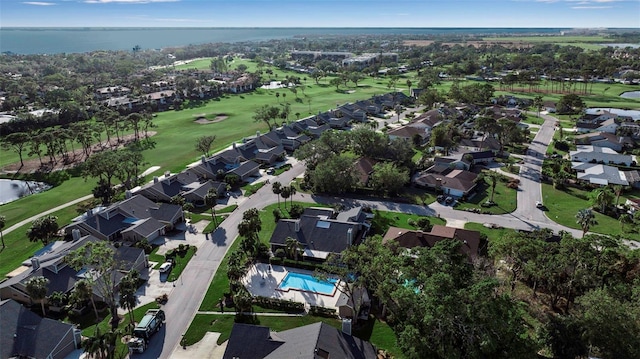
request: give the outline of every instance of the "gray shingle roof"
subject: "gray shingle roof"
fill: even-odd
[[[360,359],[376,358],[376,351],[372,344],[368,342],[344,333],[328,324],[320,322],[276,333],[272,332],[266,327],[235,323],[223,358],[280,359],[289,358],[310,359],[323,358]]]
[[[73,350],[73,326],[54,320],[40,317],[13,300],[7,300],[0,303],[0,349],[0,358],[7,358],[18,357],[47,358],[50,354],[57,358],[63,357]]]

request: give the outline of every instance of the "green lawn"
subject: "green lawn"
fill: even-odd
[[[172,282],[177,280],[184,269],[193,256],[197,253],[197,247],[193,246],[189,246],[189,249],[184,254],[175,256],[175,261],[174,265],[171,269],[168,276],[167,281]]]
[[[580,226],[576,222],[575,216],[579,210],[592,207],[587,198],[588,193],[574,188],[568,188],[565,190],[554,189],[552,185],[548,184],[542,184],[543,203],[548,210],[546,214],[550,219],[558,223],[571,228],[580,229]],[[608,235],[618,235],[622,234],[622,228],[618,220],[594,211],[595,217],[598,224],[590,228],[590,232],[600,233]],[[640,234],[625,232],[625,238],[639,240]],[[621,198],[620,202],[624,203],[625,199]]]
[[[0,251],[0,278],[4,278],[8,273],[20,266],[22,262],[30,257],[35,252],[43,247],[42,242],[30,242],[26,234],[27,230],[31,227],[31,223],[18,228],[10,233],[4,235],[4,240],[6,245],[5,249]],[[60,227],[64,224],[70,222],[72,218],[78,216],[75,205],[53,213],[52,216],[57,216]]]
[[[409,214],[397,212],[379,211],[375,210],[374,213],[375,215],[372,223],[371,232],[372,235],[378,234],[384,236],[390,226],[414,230],[417,228],[409,224],[409,220],[415,221],[424,216],[413,214]],[[445,225],[446,221],[440,218],[434,217],[428,217],[432,225],[436,224]]]
[[[504,214],[513,212],[517,207],[517,190],[506,187],[506,182],[500,180],[496,186],[493,201],[497,204],[490,207],[482,207],[481,205],[491,199],[491,186],[486,183],[480,183],[478,184],[475,196],[465,202],[459,202],[455,208],[461,210],[471,208],[480,210],[484,213],[495,214]]]
[[[515,230],[508,228],[500,228],[494,229],[485,227],[482,223],[468,222],[465,225],[465,229],[477,231],[486,235],[490,243],[493,240],[498,240],[502,238],[506,233],[512,232]]]
[[[264,181],[263,182],[259,182],[254,184],[248,184],[242,187],[244,197],[248,197],[250,196],[256,192],[266,184]]]

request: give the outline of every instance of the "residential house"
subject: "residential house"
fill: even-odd
[[[579,145],[576,150],[569,153],[571,161],[578,162],[587,162],[609,164],[619,164],[629,166],[633,163],[635,163],[634,157],[630,155],[622,155],[611,149],[606,147],[600,147],[584,145]]]
[[[629,184],[635,188],[640,188],[640,172],[636,170],[631,170],[633,171],[624,171],[625,178]]]
[[[112,86],[106,87],[99,88],[95,90],[95,97],[98,101],[116,97],[122,97],[131,94],[131,89],[123,86]]]
[[[294,125],[285,125],[279,128],[272,130],[265,134],[260,136],[261,141],[267,146],[279,148],[281,147],[287,151],[293,152],[302,145],[310,141],[310,137],[303,133],[303,131],[312,128],[315,123],[305,121],[304,124]],[[327,125],[324,130],[330,129]],[[318,128],[317,123],[314,129]],[[284,151],[281,151],[282,155],[284,155]],[[317,135],[319,136],[323,130]]]
[[[556,102],[550,101],[544,101],[542,106],[542,110],[547,112],[550,113],[556,113],[557,106]]]
[[[365,359],[375,359],[377,354],[375,348],[371,343],[350,335],[350,330],[341,331],[323,322],[320,322],[278,332],[271,331],[268,327],[237,323],[233,327],[223,357],[225,359],[242,359],[246,358],[257,359],[306,358],[316,358]]]
[[[438,156],[434,157],[434,164],[435,168],[439,168],[441,169],[448,168],[455,169],[470,170],[471,163],[469,162],[460,155],[457,155],[449,157],[442,157]]]
[[[357,175],[359,179],[360,184],[365,187],[368,185],[371,176],[374,170],[375,164],[379,162],[374,159],[367,157],[360,157],[355,163],[354,167]]]
[[[476,187],[476,182],[477,174],[466,170],[454,169],[447,166],[439,165],[434,165],[428,169],[415,175],[412,181],[417,185],[422,187],[431,188],[437,191],[441,190],[444,194],[456,197],[467,197]]]
[[[575,127],[577,133],[600,132],[604,132],[608,133],[615,134],[619,125],[617,119],[617,115],[608,113],[607,114],[599,115],[595,117],[586,115],[577,122]]]
[[[617,136],[615,134],[607,132],[593,132],[575,136],[574,140],[576,144],[585,145],[590,145],[600,147],[606,147],[618,152],[622,151],[626,147],[634,147],[634,142],[631,138],[627,137]]]
[[[81,339],[81,331],[73,325],[56,320],[41,317],[17,302],[9,299],[0,302],[0,351],[0,358],[31,358],[64,359],[76,349],[80,347]]]
[[[84,215],[75,218],[72,223],[65,228],[65,232],[69,235],[77,228],[82,235],[91,235],[104,240],[122,240],[134,242],[144,239],[151,241],[156,238],[163,235],[169,230],[173,230],[178,223],[184,222],[184,215],[181,206],[167,203],[156,204],[142,195],[132,195],[128,193],[129,198],[105,208],[99,208],[87,211]]]
[[[388,229],[383,238],[383,243],[395,243],[400,247],[409,249],[417,247],[426,247],[431,248],[440,241],[447,239],[456,239],[463,243],[460,248],[462,252],[468,256],[471,261],[476,258],[486,245],[481,238],[480,232],[439,225],[434,225],[430,232],[392,227]]]
[[[48,280],[47,291],[47,297],[56,292],[68,294],[72,291],[76,282],[94,273],[89,269],[74,270],[65,260],[65,256],[72,251],[80,248],[90,242],[98,241],[97,237],[89,236],[82,237],[76,230],[73,240],[68,242],[55,242],[43,251],[23,263],[19,270],[8,279],[0,283],[0,299],[11,299],[30,305],[32,301],[26,289],[26,282],[33,277],[42,276]],[[113,274],[114,280],[114,287],[118,285],[121,279],[132,270],[136,270],[142,278],[146,277],[148,263],[143,249],[126,246],[113,247],[117,268]],[[94,288],[94,298],[98,301],[105,301],[99,290]]]
[[[260,164],[254,161],[250,160],[242,163],[237,167],[234,168],[228,173],[236,175],[240,178],[241,181],[247,181],[250,177],[259,175]]]
[[[572,162],[572,167],[577,173],[577,180],[586,182],[603,186],[612,185],[621,185],[625,186],[629,185],[629,181],[627,180],[624,172],[615,167],[600,164],[580,162]]]
[[[485,136],[480,137],[471,139],[463,138],[459,141],[458,145],[458,149],[470,152],[485,151],[489,150],[496,154],[500,151],[500,143],[493,136]]]
[[[491,150],[484,150],[486,151],[473,152],[469,152],[463,153],[462,158],[470,158],[471,163],[474,165],[481,164],[485,165],[494,161],[495,159],[495,153]]]
[[[410,125],[407,125],[394,128],[387,131],[387,136],[388,134],[390,140],[401,139],[412,142],[418,137],[421,145],[425,144],[429,138],[429,134],[425,127],[414,126]]]
[[[270,240],[273,253],[279,248],[286,249],[286,239],[290,237],[297,240],[301,244],[304,258],[318,261],[325,260],[329,254],[340,253],[353,244],[359,244],[368,232],[369,225],[366,221],[368,217],[364,213],[361,207],[356,207],[348,211],[337,213],[327,208],[315,208],[307,209],[299,219],[283,219],[279,220]]]

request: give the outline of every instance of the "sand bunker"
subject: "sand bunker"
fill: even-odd
[[[200,115],[198,115],[197,119],[193,122],[195,122],[199,124],[207,124],[220,122],[225,120],[229,117],[225,114],[219,114],[214,117],[215,118],[211,120],[207,118],[206,118],[204,114]]]

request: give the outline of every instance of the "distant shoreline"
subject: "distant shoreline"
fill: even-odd
[[[5,27],[0,29],[0,52],[20,55],[74,53],[82,53],[98,51],[130,51],[135,45],[144,50],[205,44],[210,43],[228,43],[255,42],[304,37],[339,36],[414,36],[418,38],[432,37],[436,35],[449,35],[453,36],[474,35],[500,36],[504,35],[519,36],[527,35],[536,36],[560,36],[561,32],[573,30],[565,28],[502,28],[498,27],[486,28],[435,27],[429,28],[401,27]],[[625,29],[588,29],[588,31],[600,31],[617,32]]]

